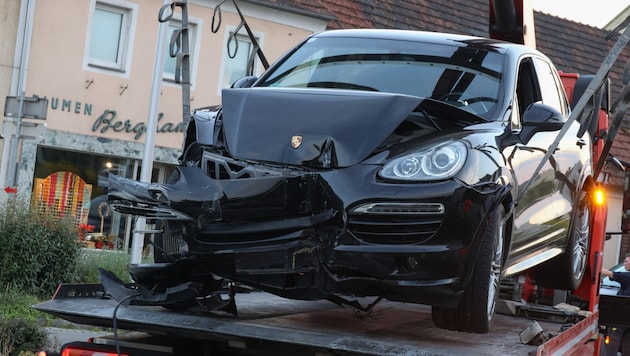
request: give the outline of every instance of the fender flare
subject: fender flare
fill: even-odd
[[[514,208],[513,189],[512,184],[506,184],[496,191],[492,193],[494,197],[488,206],[484,219],[486,219],[496,210],[499,205],[503,205],[505,209],[508,221],[512,221]],[[462,279],[462,289],[465,289],[469,282],[472,276],[477,258],[469,258],[465,267],[465,274]],[[485,233],[485,228],[483,229],[478,229],[472,241],[470,252],[470,256],[476,256],[479,252],[481,240]],[[508,224],[509,230],[504,243],[503,259],[502,264],[506,262],[508,248],[510,243],[512,233],[511,228],[512,224]]]

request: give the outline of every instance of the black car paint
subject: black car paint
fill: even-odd
[[[575,137],[579,124],[575,124],[536,178],[531,176],[567,114],[536,103],[523,114],[531,122],[515,129],[509,119],[517,67],[509,61],[503,74],[505,85],[491,117],[483,117],[431,99],[393,93],[354,91],[342,89],[297,89],[256,87],[270,76],[266,73],[250,88],[224,90],[222,107],[210,108],[211,116],[191,121],[181,165],[168,184],[147,184],[110,176],[110,199],[119,212],[167,218],[172,237],[186,240],[187,252],[171,251],[174,265],[192,260],[210,273],[284,296],[299,299],[331,298],[337,294],[357,296],[382,296],[388,299],[450,307],[456,306],[475,266],[475,257],[490,214],[500,204],[513,213],[513,232],[505,267],[520,266],[544,251],[563,251],[576,189],[581,189],[589,173],[590,142],[577,146]],[[463,168],[451,179],[428,182],[396,182],[378,176],[384,163],[411,150],[450,140],[464,142],[469,153]],[[451,46],[501,52],[512,62],[526,55],[540,56],[535,52],[490,40],[438,39],[435,35],[423,34],[428,40]],[[447,208],[423,214],[358,214],[354,208],[372,202],[443,204]],[[191,277],[169,273],[170,267],[163,271],[171,284]],[[515,201],[530,178],[535,181],[519,202]],[[414,35],[401,32],[397,40],[416,41]],[[299,147],[291,147],[291,138],[296,135],[304,138]],[[365,37],[386,38],[385,32],[371,31]],[[289,53],[268,70],[269,74],[294,52]],[[544,208],[553,209],[538,221]],[[507,273],[518,273],[522,269],[506,269]],[[325,32],[319,37],[336,36]]]
[[[379,181],[377,174],[383,160],[393,153],[385,151],[361,163],[338,169],[320,172],[296,171],[286,168],[284,173],[256,179],[216,180],[196,167],[178,167],[180,179],[170,190],[168,185],[156,185],[153,190],[159,190],[171,203],[171,208],[192,217],[202,217],[194,223],[195,240],[189,240],[189,250],[213,272],[288,297],[302,299],[318,299],[338,291],[369,295],[385,288],[390,290],[381,292],[391,299],[433,304],[454,305],[458,295],[473,266],[462,263],[462,256],[474,253],[477,247],[473,243],[484,228],[473,223],[482,221],[489,211],[505,197],[509,189],[494,182],[503,174],[500,164],[502,159],[498,151],[499,143],[488,142],[490,138],[498,142],[503,132],[501,122],[479,124],[479,133],[470,126],[447,131],[447,137],[469,142],[469,158],[462,172],[473,172],[450,181],[416,185]],[[405,194],[403,201],[442,203],[446,206],[459,206],[458,210],[450,210],[443,216],[427,216],[424,223],[435,226],[420,240],[387,242],[387,238],[378,242],[357,238],[357,231],[366,217],[350,213],[354,206],[367,201],[398,201],[401,191]],[[290,283],[271,286],[259,280],[255,270],[265,270],[264,275],[273,275],[274,268],[278,276],[295,275]],[[410,256],[421,262],[416,272],[404,272],[404,262]],[[111,177],[110,191],[117,191],[117,177]],[[416,140],[406,145],[426,144],[432,140]],[[390,222],[385,221],[380,229],[384,231],[391,230]],[[361,275],[344,278],[338,276],[353,273]],[[326,269],[320,269],[319,260],[325,261]],[[418,217],[412,216],[409,220],[418,223]],[[296,260],[302,260],[302,265],[291,264]],[[435,136],[433,140],[443,140],[444,136]],[[372,226],[377,217],[370,216]],[[322,241],[320,247],[311,241]],[[194,190],[184,188],[201,187]],[[326,223],[323,228],[317,226]]]

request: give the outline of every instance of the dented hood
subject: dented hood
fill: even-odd
[[[294,165],[345,167],[359,163],[378,147],[381,142],[422,102],[423,98],[385,93],[344,90],[253,88],[246,89],[225,89],[222,94],[224,131],[227,149],[234,156],[242,159],[271,162]],[[315,164],[324,161],[329,164]]]

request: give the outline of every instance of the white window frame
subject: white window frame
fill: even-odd
[[[223,44],[222,45],[222,59],[220,71],[220,77],[218,83],[218,96],[221,96],[222,90],[232,84],[232,83],[225,85],[224,82],[226,79],[226,71],[229,67],[228,61],[233,60],[228,55],[227,45],[229,38],[233,35],[236,28],[235,26],[226,26]],[[244,29],[243,29],[237,33],[239,41],[245,41],[251,44],[253,49],[253,44]],[[261,64],[257,57],[254,61],[254,75],[260,75],[261,71]],[[263,48],[263,35],[259,33],[253,33],[260,47]],[[243,49],[239,44],[239,50]]]
[[[90,13],[84,57],[84,69],[94,71],[128,75],[131,63],[133,43],[137,20],[138,5],[127,1],[119,0],[91,0]],[[91,57],[90,50],[91,50],[94,19],[94,14],[97,9],[101,9],[118,13],[123,16],[118,56],[115,62],[99,60]]]
[[[194,87],[198,63],[198,55],[200,51],[201,39],[201,33],[198,29],[203,28],[203,22],[200,18],[190,17],[188,19],[189,24],[188,28],[189,44],[190,73],[191,87]],[[175,81],[174,73],[169,73],[165,72],[163,67],[162,74],[163,83],[178,85]],[[165,45],[164,60],[172,59],[169,55],[169,50],[171,35],[171,31],[168,31]],[[181,26],[181,17],[175,17],[167,24],[170,25]]]

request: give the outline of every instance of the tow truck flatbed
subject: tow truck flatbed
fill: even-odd
[[[262,292],[236,293],[235,299],[238,310],[238,316],[222,312],[207,312],[193,309],[185,312],[170,311],[161,307],[141,306],[121,306],[113,299],[94,297],[80,297],[55,299],[35,305],[36,309],[76,323],[110,328],[114,327],[114,312],[117,329],[145,332],[149,335],[162,335],[192,342],[204,341],[206,350],[210,343],[240,355],[294,355],[299,353],[306,355],[529,355],[540,354],[542,347],[522,344],[520,333],[533,323],[532,319],[522,316],[497,315],[490,334],[472,334],[445,330],[434,327],[431,319],[430,306],[383,301],[375,306],[370,313],[361,313],[351,308],[338,306],[328,301],[303,301],[286,299]],[[546,333],[559,333],[566,325],[557,322],[537,321]],[[593,330],[587,330],[586,334],[592,334]]]

